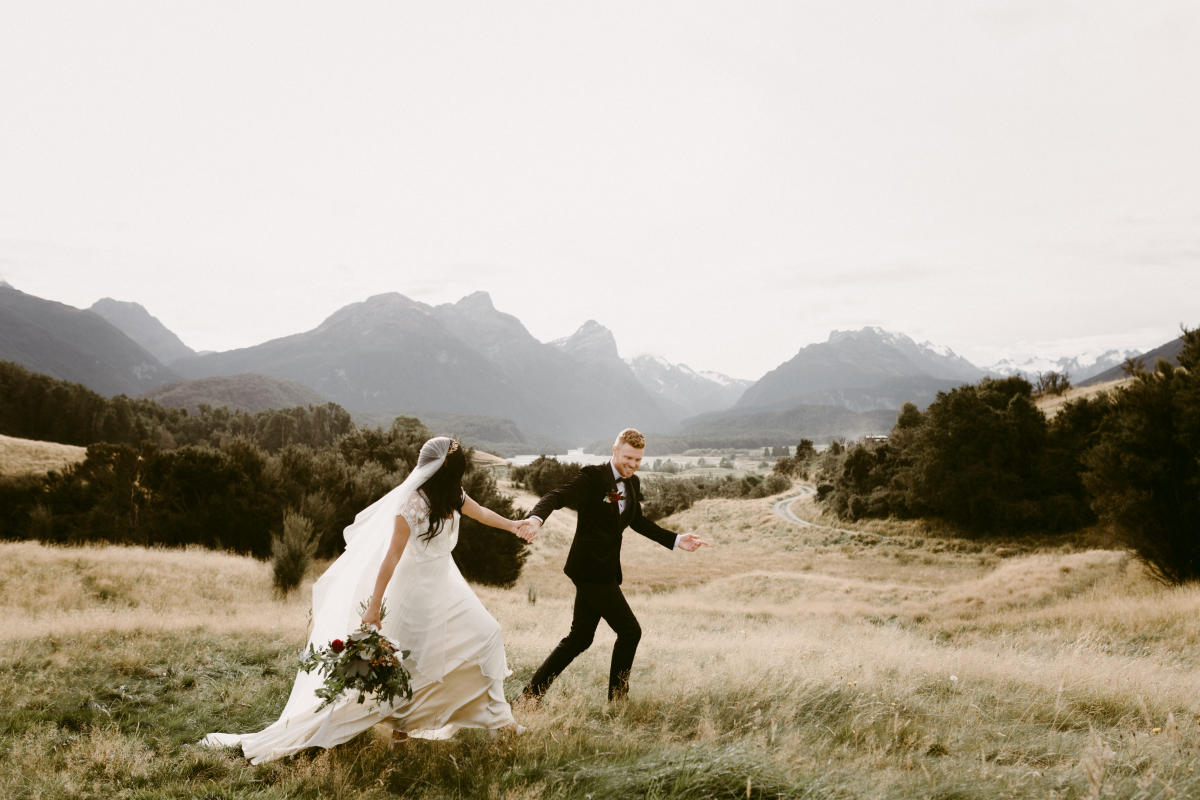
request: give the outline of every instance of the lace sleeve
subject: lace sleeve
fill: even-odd
[[[428,519],[429,513],[429,506],[419,493],[415,493],[398,509],[398,515],[404,518],[409,526],[410,534],[415,534],[424,526]]]

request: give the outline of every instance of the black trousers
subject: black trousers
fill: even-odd
[[[617,584],[575,584],[577,589],[570,632],[557,646],[538,669],[522,692],[523,696],[541,697],[553,681],[574,659],[591,645],[599,622],[603,618],[617,635],[610,668],[608,695],[609,701],[627,696],[629,676],[642,629]]]

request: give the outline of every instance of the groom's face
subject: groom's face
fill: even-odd
[[[644,454],[644,448],[635,448],[624,442],[613,445],[613,464],[619,474],[624,478],[630,478],[639,467]]]

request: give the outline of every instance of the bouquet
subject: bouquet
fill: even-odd
[[[373,625],[363,625],[344,639],[333,639],[328,646],[318,649],[312,645],[300,656],[300,669],[306,673],[317,670],[325,676],[324,684],[314,693],[323,700],[318,711],[336,701],[349,691],[358,691],[357,703],[363,703],[368,695],[374,695],[376,706],[390,705],[397,697],[412,698],[410,675],[400,661],[409,655],[409,651],[400,651],[398,645],[383,634]]]

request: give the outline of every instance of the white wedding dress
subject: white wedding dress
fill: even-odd
[[[462,727],[497,729],[516,724],[503,692],[503,679],[509,674],[500,627],[472,591],[451,557],[459,532],[459,515],[456,511],[429,542],[421,537],[429,528],[429,506],[420,491],[406,498],[396,512],[407,520],[411,536],[384,594],[385,612],[381,631],[411,653],[404,663],[411,674],[412,698],[391,706],[375,707],[372,697],[359,705],[356,692],[322,709],[314,692],[322,683],[317,673],[299,673],[281,718],[264,730],[249,734],[212,733],[201,741],[208,746],[239,746],[253,764],[286,756],[308,747],[335,747],[378,722],[418,738],[446,738]],[[314,587],[314,607],[319,607],[324,593],[346,589],[332,566]],[[321,646],[358,628],[357,610],[346,619],[341,633],[315,629],[310,641]],[[342,606],[354,609],[370,595],[374,574],[350,580],[360,598]],[[375,567],[381,562],[387,542],[372,545]]]

